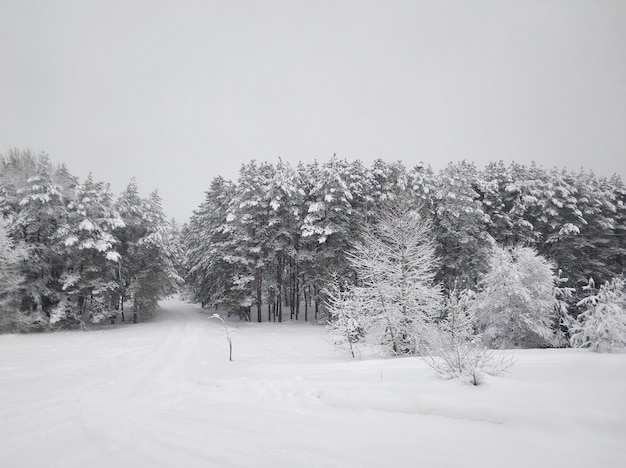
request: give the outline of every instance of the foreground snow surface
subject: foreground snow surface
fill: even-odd
[[[473,387],[439,379],[417,358],[352,360],[328,344],[325,328],[304,323],[264,324],[234,322],[234,362],[228,362],[228,346],[217,322],[198,307],[173,300],[164,303],[156,322],[96,331],[0,337],[0,467],[410,467],[626,467],[626,355],[599,355],[578,350],[537,350],[516,352],[517,362],[507,378],[488,378],[483,386]]]

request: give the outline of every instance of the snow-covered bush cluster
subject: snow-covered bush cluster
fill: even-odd
[[[158,193],[154,191],[148,199],[140,198],[136,183],[132,181],[125,192],[114,200],[106,184],[94,181],[91,176],[81,183],[63,166],[54,166],[45,155],[34,155],[27,151],[12,150],[0,158],[0,330],[24,331],[49,328],[84,327],[86,322],[111,320],[124,310],[124,304],[133,306],[134,320],[153,314],[159,299],[174,291],[180,281],[176,267],[181,255],[176,243],[178,236],[175,226],[165,219]]]
[[[570,341],[573,347],[583,347],[599,352],[617,352],[626,350],[626,283],[623,278],[614,278],[613,280],[602,285],[597,292],[593,291],[595,286],[592,278],[587,288],[592,294],[579,302],[580,306],[584,307],[584,311],[569,322]]]
[[[444,317],[435,323],[423,353],[423,359],[444,379],[457,379],[465,383],[476,385],[480,384],[485,374],[492,375],[500,375],[506,372],[513,362],[512,358],[501,352],[489,349],[483,342],[483,337],[476,329],[476,321],[472,310],[469,306],[473,298],[473,291],[466,290],[459,292],[454,288],[447,297],[444,312]]]

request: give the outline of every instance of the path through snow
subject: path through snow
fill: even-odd
[[[199,307],[172,300],[164,303],[156,322],[96,331],[0,337],[0,466],[5,467],[376,467],[397,466],[454,467],[622,466],[626,431],[626,357],[565,350],[521,351],[510,378],[489,379],[484,386],[474,388],[436,379],[419,359],[351,360],[328,344],[324,328],[305,323],[263,324],[234,322],[234,362],[228,362],[228,345],[217,324]]]

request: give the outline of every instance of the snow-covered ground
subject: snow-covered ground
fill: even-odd
[[[417,358],[365,360],[351,360],[328,343],[325,328],[304,323],[264,324],[234,322],[234,362],[228,362],[228,346],[217,322],[198,307],[173,300],[164,303],[156,322],[97,331],[0,337],[0,466],[5,467],[404,467],[626,467],[626,355],[603,355],[573,350],[516,351],[517,362],[507,378],[488,378],[479,388],[439,379]]]

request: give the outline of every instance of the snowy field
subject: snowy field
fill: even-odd
[[[164,303],[158,319],[152,323],[96,331],[0,337],[0,465],[4,467],[454,467],[626,467],[626,355],[602,355],[576,350],[537,350],[516,352],[517,363],[507,378],[489,378],[478,388],[439,379],[417,358],[352,360],[328,344],[325,328],[302,323],[276,325],[234,322],[234,362],[228,362],[228,346],[215,320],[209,320],[199,307],[172,300]]]

